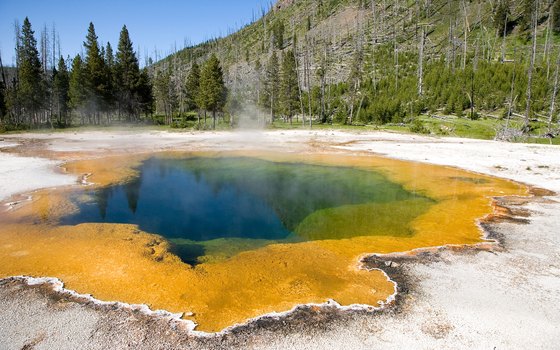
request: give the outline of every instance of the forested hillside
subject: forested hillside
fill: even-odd
[[[438,118],[452,116],[473,120],[489,118],[502,121],[496,135],[504,140],[530,134],[542,137],[555,137],[558,133],[557,101],[560,63],[560,0],[371,0],[280,0],[262,13],[260,18],[230,35],[180,50],[161,60],[147,59],[147,66],[142,70],[125,26],[115,56],[110,43],[98,43],[92,23],[85,36],[84,53],[69,58],[55,57],[55,45],[50,59],[42,30],[39,50],[29,20],[16,28],[18,67],[2,70],[0,112],[3,129],[84,124],[111,124],[117,122],[139,122],[198,128],[233,127],[245,118],[266,126],[284,123],[359,125],[407,125],[414,132],[429,132],[424,126],[427,117]],[[214,123],[205,122],[209,113]]]
[[[228,112],[235,114],[267,115],[269,123],[278,118],[303,117],[308,123],[377,124],[411,122],[418,114],[449,114],[473,118],[488,116],[517,118],[521,121],[517,131],[526,132],[544,125],[552,130],[557,113],[555,104],[557,93],[559,54],[560,0],[495,0],[491,1],[443,0],[399,0],[395,1],[333,0],[282,0],[260,19],[231,35],[182,50],[156,63],[150,70],[154,80],[157,112],[184,113],[193,107],[184,102],[188,93],[183,83],[193,62],[202,62],[212,52],[222,61],[228,90]],[[283,79],[282,62],[292,54],[295,58],[294,63],[297,76],[297,112],[285,107],[292,102],[282,96],[287,84]]]

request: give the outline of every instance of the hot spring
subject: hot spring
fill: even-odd
[[[77,212],[60,220],[62,224],[76,224],[94,222],[135,224],[143,231],[161,235],[173,243],[173,252],[188,264],[195,264],[210,257],[230,255],[232,250],[238,251],[272,243],[351,238],[361,236],[378,235],[411,236],[410,221],[427,211],[434,201],[405,189],[376,172],[347,167],[322,166],[299,163],[279,163],[251,158],[196,158],[181,159],[149,158],[137,168],[138,175],[126,182],[89,191],[85,196],[81,193],[74,196],[73,200],[79,207]],[[391,210],[397,206],[401,209],[394,220],[386,220],[383,216],[392,216]]]
[[[152,308],[185,313],[185,317],[197,323],[199,330],[216,331],[273,311],[287,311],[299,304],[324,302],[334,300],[342,305],[364,304],[376,306],[394,293],[394,286],[381,271],[368,271],[360,268],[359,257],[369,253],[389,253],[448,244],[473,244],[483,241],[476,220],[492,213],[491,196],[526,194],[525,187],[507,181],[453,169],[367,156],[304,154],[241,153],[215,154],[166,154],[131,157],[113,157],[67,164],[68,171],[78,174],[90,173],[95,186],[41,191],[35,194],[32,202],[13,212],[3,213],[0,240],[1,276],[24,275],[58,277],[70,289],[91,294],[98,299],[148,304]]]

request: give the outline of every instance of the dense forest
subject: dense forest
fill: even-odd
[[[17,66],[13,75],[2,73],[0,109],[2,128],[57,127],[81,124],[150,123],[199,128],[234,127],[242,117],[256,120],[263,125],[298,122],[309,127],[315,124],[377,125],[390,124],[410,124],[413,131],[423,132],[418,116],[453,116],[470,119],[491,118],[507,121],[497,136],[507,139],[520,134],[538,133],[542,136],[555,137],[558,133],[558,111],[557,104],[560,62],[560,0],[399,0],[395,1],[375,0],[280,0],[251,23],[227,36],[174,52],[162,59],[149,58],[145,67],[141,70],[126,27],[122,31],[115,56],[110,44],[98,44],[93,24],[88,28],[83,54],[48,65],[39,50],[28,19],[16,31]],[[212,124],[207,123],[208,113],[212,118]]]
[[[117,123],[129,123],[152,122],[155,104],[152,81],[147,68],[141,69],[126,26],[121,29],[116,54],[109,42],[104,46],[99,44],[93,23],[89,24],[84,43],[84,53],[65,59],[61,56],[56,59],[56,45],[53,44],[52,57],[46,49],[47,35],[44,30],[41,36],[41,52],[39,52],[36,39],[30,21],[26,17],[21,27],[16,24],[16,67],[7,70],[0,64],[2,78],[0,82],[0,128],[4,130],[51,127],[61,128],[76,125],[109,125]],[[196,104],[202,110],[212,112],[215,121],[217,111],[222,109],[226,98],[226,90],[219,60],[213,55],[204,66],[199,79],[196,83]],[[54,43],[55,33],[51,39]]]
[[[2,66],[2,92],[3,98],[2,123],[4,128],[57,127],[64,127],[74,124],[104,124],[122,120],[129,121],[138,120],[141,114],[149,115],[153,110],[152,86],[146,69],[140,70],[126,26],[121,30],[116,56],[111,45],[101,46],[97,40],[94,25],[90,23],[84,43],[85,52],[83,56],[79,54],[72,58],[54,57],[54,48],[52,58],[46,57],[44,48],[45,36],[42,35],[40,55],[31,22],[26,17],[21,27],[16,26],[16,66],[9,77]]]

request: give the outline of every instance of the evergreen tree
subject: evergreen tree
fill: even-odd
[[[193,62],[191,69],[187,77],[186,86],[185,85],[186,91],[186,98],[187,106],[188,110],[194,110],[198,108],[197,102],[197,98],[199,90],[200,82],[200,69],[199,65],[195,62]]]
[[[221,111],[227,100],[227,92],[223,78],[223,73],[218,59],[215,54],[213,54],[204,65],[201,73],[199,95],[199,103],[202,103],[201,107],[212,112],[213,124],[213,129],[215,129],[216,121],[216,113]]]
[[[172,112],[176,104],[177,99],[175,95],[175,89],[172,88],[171,79],[171,69],[168,67],[164,67],[164,68],[156,72],[154,79],[154,91],[158,105],[158,110],[163,109],[165,116],[165,124],[172,124]]]
[[[267,63],[265,70],[263,88],[263,92],[261,96],[262,100],[262,105],[270,110],[271,122],[274,122],[274,119],[278,111],[278,101],[280,80],[279,73],[279,65],[277,53],[273,52]]]
[[[114,77],[115,61],[112,47],[110,43],[111,42],[107,42],[105,50],[104,61],[105,71],[104,80],[105,84],[104,93],[104,103],[108,111],[109,110],[113,109],[115,101],[115,86]]]
[[[107,87],[105,63],[98,44],[97,37],[93,23],[90,22],[84,46],[86,50],[85,54],[84,69],[86,81],[86,86],[88,90],[87,109],[88,115],[95,117],[94,122],[100,124],[99,111],[104,108],[103,103],[105,97],[107,93]]]
[[[115,61],[112,47],[110,43],[111,42],[107,42],[105,52],[105,64],[110,70],[114,69]]]
[[[88,96],[87,92],[87,88],[85,85],[86,70],[85,72],[83,61],[80,55],[76,55],[72,63],[72,67],[70,75],[69,88],[69,105],[71,109],[82,115],[81,123],[84,124],[84,114],[86,101]]]
[[[59,125],[68,125],[68,110],[69,96],[70,80],[68,70],[65,62],[62,55],[59,60],[56,72],[54,76],[53,85],[54,109],[57,115]]]
[[[281,74],[279,101],[281,113],[290,119],[290,123],[299,107],[299,88],[295,57],[293,51],[290,50],[283,55]]]
[[[140,111],[147,117],[153,113],[154,109],[154,99],[151,80],[148,71],[145,67],[140,73],[139,79],[137,87],[137,96],[139,103],[140,107]]]
[[[282,20],[279,20],[274,24],[273,29],[273,44],[275,48],[280,50],[283,48],[284,42],[284,34],[285,28],[284,24]]]
[[[20,45],[17,47],[18,67],[18,79],[17,98],[20,100],[23,111],[29,119],[28,122],[37,124],[40,123],[39,114],[44,105],[46,95],[46,91],[41,62],[37,48],[37,43],[29,19],[26,17],[22,26],[19,41]]]
[[[4,116],[5,116],[7,112],[6,99],[6,87],[3,80],[4,79],[0,80],[0,122],[4,122]]]
[[[133,45],[126,26],[123,26],[120,35],[117,51],[114,71],[119,110],[127,114],[129,121],[137,113],[138,105],[135,93],[140,76],[140,71],[137,57],[133,49]]]

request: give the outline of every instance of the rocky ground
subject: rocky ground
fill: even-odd
[[[0,284],[0,349],[37,349],[204,348],[311,349],[442,348],[459,349],[484,348],[495,349],[556,348],[560,339],[560,211],[560,196],[543,193],[549,196],[507,202],[520,220],[492,223],[486,228],[501,240],[504,250],[499,252],[475,251],[456,252],[444,250],[409,261],[401,261],[386,269],[401,287],[398,302],[392,307],[378,313],[342,312],[336,309],[302,309],[286,317],[261,319],[223,334],[201,337],[190,334],[176,321],[149,316],[137,311],[112,305],[96,305],[86,299],[54,292],[48,284],[29,286],[21,280],[7,279]],[[108,153],[131,153],[167,150],[198,150],[265,149],[300,152],[369,152],[397,158],[457,167],[519,181],[560,193],[560,147],[502,143],[498,142],[384,133],[348,133],[336,131],[284,131],[228,133],[111,132],[6,135],[0,143],[0,200],[7,202],[19,198],[10,196],[42,187],[61,186],[77,182],[74,178],[63,174],[55,165],[67,160],[104,156]]]

